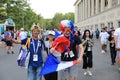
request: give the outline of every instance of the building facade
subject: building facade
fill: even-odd
[[[75,10],[75,25],[76,25],[81,29],[83,30],[87,28],[87,29],[90,28],[96,29],[97,28],[101,29],[102,28],[106,26],[107,26],[108,30],[109,29],[112,27],[116,27],[114,28],[120,27],[120,0],[76,0],[75,4],[74,2]]]

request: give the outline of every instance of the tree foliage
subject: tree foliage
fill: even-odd
[[[32,24],[35,23],[39,23],[39,26],[43,29],[47,29],[45,28],[51,29],[56,28],[58,29],[60,21],[64,19],[68,19],[73,21],[74,23],[74,13],[71,12],[69,13],[64,14],[60,13],[56,13],[52,19],[44,19],[40,14],[36,14],[31,8],[28,3],[27,0],[0,0],[0,23],[6,22],[4,21],[8,18],[12,18],[15,23],[16,30],[17,29],[21,29],[19,28],[23,27],[27,30],[29,30]]]

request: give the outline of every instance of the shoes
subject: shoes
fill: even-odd
[[[13,50],[11,53],[14,54]]]
[[[83,73],[85,74],[83,75],[85,75],[89,74],[87,75],[92,76],[92,72],[91,71],[87,71]]]
[[[110,64],[113,65],[114,65],[114,63]]]
[[[7,54],[10,54],[8,50]]]
[[[105,52],[106,51],[102,50],[101,53],[105,54]]]
[[[91,77],[92,75],[91,71],[88,71],[88,73]]]
[[[85,70],[84,75],[87,75],[87,71],[86,72]]]

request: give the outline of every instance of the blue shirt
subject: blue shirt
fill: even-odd
[[[43,62],[41,50],[42,48],[41,44],[42,44],[40,40],[40,45],[38,46],[38,50],[36,54],[38,55],[38,61],[33,61],[33,55],[35,54],[34,50],[33,43],[32,39],[30,39],[30,49],[29,47],[30,54],[29,65],[34,67],[38,67],[41,66]],[[38,40],[34,40],[35,50],[36,50],[38,42]],[[26,43],[28,38],[21,40],[21,43],[24,44]]]

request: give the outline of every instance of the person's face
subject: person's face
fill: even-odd
[[[40,32],[40,30],[38,29],[34,29],[32,32],[32,36],[34,37],[38,37],[38,36]]]
[[[77,26],[76,28],[75,26],[75,30],[78,30]]]
[[[51,42],[54,38],[54,35],[50,34],[49,33],[48,37]]]
[[[105,29],[102,29],[102,32],[105,32]]]
[[[112,31],[112,35],[114,35],[114,32],[116,31]]]
[[[69,27],[65,27],[64,35],[67,37],[69,37],[72,31],[71,30]]]
[[[90,35],[88,31],[86,31],[85,36],[88,37],[90,36],[88,35]]]

